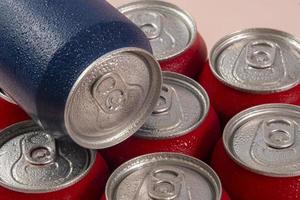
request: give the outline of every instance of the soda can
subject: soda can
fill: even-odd
[[[159,100],[152,114],[147,120],[145,124],[131,137],[127,140],[113,147],[107,149],[103,149],[101,152],[111,167],[115,168],[124,162],[140,155],[157,152],[173,152],[182,153],[202,159],[208,159],[213,148],[218,140],[221,136],[220,124],[217,116],[214,110],[210,105],[208,96],[204,89],[195,81],[183,75],[171,72],[163,72],[163,85]]]
[[[97,149],[112,146],[126,139],[140,128],[151,113],[159,96],[161,85],[161,72],[158,63],[151,54],[151,47],[143,32],[117,10],[105,1],[93,0],[88,1],[84,0],[22,0],[18,1],[2,0],[0,4],[1,19],[0,24],[0,85],[39,125],[49,132],[56,133],[67,133],[78,144],[87,148]]]
[[[207,91],[211,99],[212,103],[224,124],[233,116],[243,110],[253,106],[269,103],[286,103],[300,105],[300,85],[299,87],[300,73],[299,62],[300,41],[290,34],[277,30],[262,28],[256,28],[254,29],[248,29],[234,33],[223,38],[215,44],[210,53],[210,62],[205,66],[203,71],[200,76],[199,81]]]
[[[108,168],[102,157],[95,151],[82,148],[75,143],[67,136],[61,136],[55,137],[47,133],[38,126],[33,121],[24,121],[11,126],[3,130],[0,136],[0,185],[1,199],[5,200],[14,199],[39,200],[54,200],[58,199],[79,200],[85,199],[98,200],[104,191],[105,184],[108,178]]]
[[[156,153],[154,154],[149,154],[135,158],[125,163],[113,172],[107,183],[105,191],[106,200],[146,200],[150,199],[173,200],[190,200],[194,199],[213,200],[225,200],[222,195],[222,189],[220,181],[217,175],[210,167],[200,160],[182,154],[170,153]]]
[[[192,78],[197,78],[207,59],[207,48],[203,39],[197,30],[196,24],[193,18],[185,11],[173,4],[161,1],[149,0],[147,1],[138,1],[127,4],[119,8],[120,12],[126,16],[143,30],[149,40],[152,47],[155,58],[159,61],[162,70],[175,72],[183,74]]]
[[[11,99],[0,87],[0,130],[1,130],[13,124],[24,120],[28,120],[29,118],[29,116]]]
[[[280,200],[300,200],[300,194],[299,188],[300,176],[300,106],[285,104],[263,104],[265,105],[256,106],[241,112],[232,118],[226,126],[223,135],[223,141],[220,141],[216,147],[212,159],[212,166],[218,174],[225,188],[233,199],[244,200],[261,200],[265,199]]]

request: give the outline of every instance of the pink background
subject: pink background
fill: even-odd
[[[209,50],[215,42],[225,35],[244,28],[261,27],[274,28],[288,32],[300,38],[300,27],[299,23],[300,17],[300,0],[165,0],[181,7],[187,11],[193,16],[197,23],[199,31],[206,41]],[[113,6],[119,6],[132,1],[128,0],[108,0]]]

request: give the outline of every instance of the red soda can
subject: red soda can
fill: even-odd
[[[267,199],[278,200],[300,200],[300,192],[299,188],[300,182],[300,107],[288,104],[263,104],[265,105],[256,106],[241,112],[231,119],[226,126],[223,135],[223,141],[220,141],[216,147],[212,159],[212,166],[218,174],[225,188],[233,199],[242,200],[263,200]]]
[[[77,145],[67,136],[51,136],[31,121],[25,121],[13,125],[3,130],[0,136],[0,186],[1,200],[15,200],[19,199],[34,200],[55,200],[59,199],[78,200],[86,199],[93,200],[98,200],[104,191],[105,184],[109,175],[107,166],[103,158],[95,151],[82,148]]]
[[[181,74],[170,72],[163,72],[163,85],[159,100],[153,112],[146,122],[132,137],[117,145],[100,151],[112,168],[115,168],[124,162],[140,155],[157,152],[173,152],[182,153],[202,159],[208,159],[213,148],[218,140],[221,136],[220,124],[217,116],[214,110],[210,105],[208,96],[203,88],[195,81]]]
[[[141,156],[133,159],[125,163],[113,172],[107,183],[105,192],[106,200],[158,200],[190,200],[194,199],[209,200],[229,200],[228,196],[223,196],[221,183],[216,173],[207,165],[203,162],[195,158],[181,154],[173,153],[155,153]]]
[[[196,24],[193,18],[188,13],[176,6],[166,2],[149,0],[147,1],[139,1],[127,4],[119,8],[120,12],[126,16],[144,31],[150,42],[155,57],[159,62],[162,70],[175,72],[183,74],[192,78],[197,78],[207,59],[207,48],[203,39],[197,30]]]
[[[0,87],[0,130],[5,128],[8,126],[21,121],[30,119],[29,118],[29,116],[12,100]]]
[[[214,107],[219,115],[221,120],[225,125],[228,120],[236,114],[243,110],[256,105],[271,103],[286,103],[300,105],[300,87],[299,83],[300,77],[299,63],[300,55],[300,41],[293,36],[287,33],[271,29],[257,28],[255,29],[249,29],[234,33],[223,38],[213,47],[210,53],[210,63],[205,66],[200,76],[199,81],[206,90]]]

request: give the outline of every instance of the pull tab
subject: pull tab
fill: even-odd
[[[156,106],[152,114],[162,114],[169,111],[171,109],[172,103],[172,89],[167,85],[163,85],[162,88],[160,95],[160,97]]]
[[[283,149],[287,148],[291,146],[295,143],[295,134],[296,128],[294,123],[288,120],[274,119],[264,122],[263,125],[264,141],[269,147],[277,149]]]
[[[246,50],[246,63],[250,66],[254,68],[261,69],[263,69],[271,67],[274,63],[276,55],[276,46],[273,42],[265,40],[254,40],[256,41],[252,41],[247,45]]]
[[[161,15],[159,13],[155,12],[139,12],[135,14],[133,14],[128,16],[128,18],[138,26],[145,34],[149,40],[155,39],[159,37],[161,33],[162,29]]]
[[[180,192],[183,184],[184,179],[183,174],[182,172],[172,169],[172,170],[165,168],[160,168],[153,170],[150,175],[148,187],[148,196],[156,200],[172,200],[179,197],[180,196]]]
[[[51,135],[44,133],[39,133],[31,135],[26,135],[22,141],[22,148],[25,159],[29,162],[34,165],[45,165],[51,163],[55,160],[56,156],[56,151],[55,140]]]
[[[111,114],[116,112],[123,108],[127,101],[128,96],[127,91],[127,87],[125,82],[121,77],[119,74],[110,72],[101,77],[93,86],[92,89],[92,95],[96,101],[97,103],[104,112]]]

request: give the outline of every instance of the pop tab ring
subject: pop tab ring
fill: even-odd
[[[235,89],[251,93],[274,93],[288,90],[291,88],[298,86],[300,78],[300,41],[290,34],[278,30],[259,28],[252,29],[248,29],[231,34],[223,38],[215,44],[210,53],[210,66],[215,77],[223,83]]]
[[[245,168],[255,173],[273,177],[292,177],[300,175],[300,107],[298,106],[286,104],[263,104],[265,105],[256,106],[241,112],[232,118],[225,127],[223,135],[223,140],[226,151],[235,162]]]

